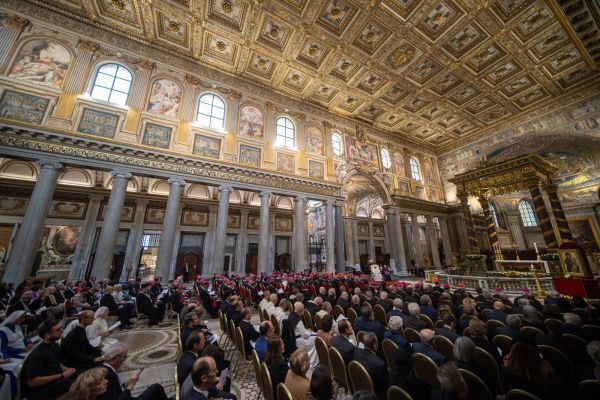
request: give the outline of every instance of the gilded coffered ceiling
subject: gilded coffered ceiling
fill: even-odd
[[[598,32],[597,2],[586,0],[457,0],[88,0],[26,0],[31,3],[81,19],[120,34],[167,48],[202,64],[267,86],[286,95],[323,106],[333,112],[365,121],[384,131],[401,134],[436,147],[444,147],[456,140],[470,137],[525,116],[542,104],[560,106],[563,98],[585,87],[597,85],[600,42],[594,32]]]

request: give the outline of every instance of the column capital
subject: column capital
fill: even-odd
[[[180,178],[170,178],[168,181],[169,185],[177,184],[181,186],[184,186],[186,183],[186,181]]]
[[[29,20],[15,15],[10,17],[5,20],[3,25],[9,29],[16,30],[22,30],[25,26],[29,24]]]
[[[133,175],[132,174],[131,172],[122,170],[114,170],[112,172],[111,170],[111,174],[115,180],[117,178],[131,179]]]
[[[294,199],[295,204],[296,203],[301,202],[306,202],[306,197],[302,196],[296,196]]]
[[[63,168],[63,164],[56,161],[50,160],[40,159],[35,162],[40,168],[41,169],[52,169],[59,170]]]
[[[328,206],[332,206],[336,205],[336,201],[334,200],[330,200],[332,199],[328,200],[325,201],[327,207]]]
[[[233,191],[233,187],[224,185],[220,186],[218,188],[219,193],[220,192],[225,192],[231,193]]]
[[[88,197],[89,200],[92,201],[100,201],[104,200],[105,197],[103,195],[97,194],[90,194]]]
[[[93,54],[98,50],[99,46],[99,44],[95,42],[88,40],[84,39],[80,39],[79,42],[79,50],[83,52]]]
[[[542,187],[547,193],[556,193],[558,189],[558,185],[552,182],[550,182],[543,184]]]
[[[260,195],[261,198],[265,197],[269,198],[272,194],[272,192],[268,191],[261,191],[259,195]]]
[[[136,205],[141,206],[147,206],[149,204],[149,200],[145,199],[136,199],[135,202]]]
[[[435,216],[427,214],[425,216],[426,220],[428,223],[433,221],[433,217]]]

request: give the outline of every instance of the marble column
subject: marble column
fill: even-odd
[[[171,256],[168,265],[168,275],[165,279],[173,280],[176,276],[176,265],[177,257],[179,252],[182,235],[178,234],[177,233],[180,232],[181,221],[183,210],[186,205],[180,203],[178,208],[176,212],[175,225],[174,229],[176,233],[173,241]]]
[[[348,219],[344,219],[345,228],[344,231],[344,238],[346,255],[346,259],[349,264],[353,265],[355,261],[354,262],[355,256],[355,251],[353,234],[352,227],[352,220]]]
[[[353,222],[352,220],[352,233],[354,252],[354,256],[353,265],[357,263],[360,263],[360,256],[361,256],[360,252],[358,234],[358,221],[354,220]]]
[[[403,235],[403,229],[400,210],[396,209],[392,216],[395,231],[396,239],[395,243],[390,245],[397,247],[396,271],[400,274],[407,274],[407,267]]]
[[[268,271],[269,241],[269,224],[270,220],[269,216],[269,212],[271,193],[266,191],[260,193],[261,203],[260,211],[259,234],[258,261],[258,269],[257,267],[258,274]]]
[[[424,267],[423,260],[424,262],[423,256],[423,252],[420,234],[420,230],[419,225],[418,218],[417,214],[413,213],[411,215],[411,221],[413,241],[414,251],[415,257],[415,261],[420,267]]]
[[[335,272],[335,238],[334,215],[334,203],[331,199],[326,202],[326,267],[328,272]]]
[[[203,260],[202,273],[203,276],[209,276],[213,270],[212,260],[214,249],[217,221],[217,210],[218,208],[214,206],[209,206],[209,220],[208,229],[206,234],[205,243],[203,247],[204,256]]]
[[[140,260],[141,246],[144,230],[144,220],[148,203],[150,202],[145,199],[138,199],[134,202],[136,203],[135,213],[127,244],[125,258],[121,275],[120,281],[125,281],[129,278],[135,278],[135,274]]]
[[[16,42],[24,28],[30,22],[26,19],[16,15],[14,16],[9,16],[1,21],[0,32],[0,65],[4,65],[4,63],[8,61],[7,58],[11,56],[11,52],[9,51]]]
[[[46,217],[50,207],[54,191],[62,164],[52,161],[41,160],[37,162],[40,170],[37,180],[30,199],[20,228],[11,251],[11,255],[6,266],[3,281],[9,283],[19,284],[30,275],[43,232]]]
[[[113,260],[114,254],[114,249],[120,225],[120,223],[128,182],[132,175],[130,172],[120,171],[112,171],[113,178],[112,187],[100,235],[96,249],[94,262],[91,275],[96,276],[99,281],[103,279],[108,278]]]
[[[442,218],[438,217],[438,222],[439,222],[442,239],[442,243],[445,257],[445,264],[448,268],[453,266],[453,257],[451,244],[449,232],[446,218]]]
[[[305,217],[305,202],[307,200],[303,197],[298,197],[294,198],[295,206],[294,247],[294,271],[303,271],[306,267],[306,238],[304,233]]]
[[[397,238],[397,229],[395,225],[395,221],[394,217],[396,210],[390,207],[384,207],[384,210],[387,220],[386,238],[388,239],[389,247],[390,259],[394,259],[394,263],[396,263],[399,257],[398,253]]]
[[[561,243],[565,241],[573,241],[573,237],[571,232],[561,203],[557,193],[557,188],[558,188],[556,184],[546,184],[544,188],[548,195],[550,201],[556,224],[560,237]]]
[[[376,258],[374,240],[374,233],[373,228],[374,230],[373,222],[369,220],[368,224],[369,230],[369,247],[368,251],[369,255],[369,261],[371,261],[376,262]]]
[[[483,212],[486,225],[486,229],[487,233],[490,243],[490,248],[494,249],[498,246],[499,242],[497,235],[495,222],[491,211],[489,201],[487,197],[483,196],[479,196],[479,201],[482,207]]]
[[[245,209],[242,209],[240,219],[240,229],[236,244],[237,245],[236,256],[236,264],[235,271],[239,274],[245,274],[246,256],[248,248],[248,239],[247,232],[248,216],[249,210]]]
[[[68,280],[73,281],[80,280],[84,277],[92,250],[93,241],[99,209],[104,196],[96,194],[88,195],[89,200],[84,223],[74,255],[71,270],[69,274]]]
[[[441,264],[439,254],[439,243],[438,239],[437,228],[433,220],[433,216],[429,215],[426,215],[428,236],[431,250],[432,258],[432,267],[435,269],[441,269]]]
[[[217,219],[217,224],[214,237],[212,263],[212,273],[220,273],[223,271],[225,250],[227,236],[227,226],[229,203],[229,198],[233,188],[229,186],[219,186],[219,201]]]
[[[344,227],[344,223],[342,213],[342,206],[340,203],[336,203],[335,208],[335,239],[336,247],[335,245],[336,259],[336,272],[345,272],[345,246]]]
[[[538,184],[537,183],[530,186],[530,194],[531,194],[535,212],[539,225],[542,230],[545,242],[548,249],[556,249],[558,246],[558,242],[551,222],[548,213],[547,209]]]
[[[466,250],[473,254],[479,254],[479,244],[476,231],[474,225],[468,202],[468,195],[464,194],[459,194],[458,196],[460,200],[462,209],[468,237],[469,243],[469,248]]]
[[[517,245],[517,249],[521,250],[525,250],[527,247],[522,229],[521,221],[519,216],[521,215],[517,214],[507,213],[508,224],[508,228],[511,233],[513,243]]]
[[[177,232],[177,227],[179,212],[179,207],[182,187],[185,187],[185,181],[178,178],[172,178],[168,180],[170,187],[165,213],[162,231],[159,245],[156,268],[155,277],[162,277],[164,282],[168,281],[173,250],[174,243]]]

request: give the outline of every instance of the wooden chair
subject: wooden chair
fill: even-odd
[[[502,355],[504,356],[508,354],[509,354],[510,350],[512,347],[513,341],[512,337],[505,335],[504,335],[498,334],[500,335],[495,335],[492,340],[492,342],[494,345],[502,350]]]
[[[427,315],[421,314],[420,313],[419,317],[422,321],[426,322],[427,326],[427,328],[432,330],[434,329],[434,325],[432,321]]]
[[[279,383],[277,389],[277,400],[294,400],[292,394],[284,383]]]
[[[312,318],[308,310],[304,310],[303,319],[304,324],[306,329],[310,330],[314,330],[314,328]]]
[[[275,315],[273,313],[270,318],[271,324],[273,325],[275,334],[279,335],[281,334],[280,331],[279,323]]]
[[[536,346],[544,358],[548,361],[556,371],[561,371],[561,376],[565,378],[568,383],[575,384],[577,380],[576,376],[577,376],[573,365],[569,358],[560,350],[550,346],[542,345]]]
[[[325,367],[330,368],[328,349],[327,345],[322,338],[316,336],[315,341],[315,345],[320,365]]]
[[[347,317],[352,325],[353,325],[356,318],[357,318],[357,314],[355,310],[352,308],[348,308],[346,312],[347,313]]]
[[[447,338],[443,336],[434,336],[433,346],[435,350],[444,355],[447,360],[452,360],[453,356],[454,344]]]
[[[405,391],[401,388],[397,386],[391,386],[388,388],[387,395],[387,400],[413,400],[413,398]]]
[[[398,345],[389,339],[384,339],[382,343],[382,346],[385,357],[387,362],[388,368],[392,368],[391,367],[393,363],[393,357],[395,352],[398,348]]]
[[[255,378],[257,385],[259,389],[258,397],[256,398],[260,398],[263,390],[262,376],[261,365],[257,352],[254,350],[252,350],[252,364],[255,376]]]
[[[421,342],[420,334],[414,329],[412,328],[405,328],[404,331],[404,336],[407,341],[411,343],[416,342]]]
[[[459,369],[464,380],[468,387],[467,400],[494,400],[491,392],[487,385],[476,375],[469,371],[463,369]]]
[[[369,374],[365,368],[361,364],[356,361],[351,361],[349,365],[348,370],[352,384],[354,392],[365,390],[363,391],[374,392],[374,386],[371,378]]]
[[[520,328],[520,331],[526,334],[533,336],[540,335],[544,334],[544,332],[538,328],[531,326],[524,326]]]
[[[440,388],[440,384],[437,378],[437,374],[438,368],[434,361],[433,361],[428,357],[421,353],[413,354],[414,365],[414,369],[416,377],[428,383],[432,387],[438,389]]]
[[[587,346],[587,341],[580,337],[576,335],[570,334],[562,334],[561,339],[565,342],[571,343],[573,345],[577,347],[585,349]]]
[[[271,377],[267,366],[263,361],[261,364],[261,376],[264,396],[265,400],[275,400],[274,395]]]
[[[317,330],[321,329],[321,322],[322,318],[318,315],[315,315],[314,322],[314,327],[315,331],[319,331]]]
[[[387,326],[387,317],[386,313],[384,309],[381,305],[377,304],[374,308],[374,315],[375,319],[385,326]]]
[[[540,398],[526,391],[518,389],[513,389],[508,392],[505,398],[505,400],[541,400]]]
[[[336,305],[333,310],[334,318],[336,321],[340,314],[341,315],[345,315],[344,311],[342,307],[338,305]]]
[[[362,342],[362,339],[365,333],[364,331],[360,331],[356,333],[357,344],[358,344]]]
[[[330,364],[333,377],[338,383],[339,385],[343,387],[346,393],[349,394],[353,392],[351,387],[346,368],[345,362],[338,350],[331,346],[328,350]]]
[[[579,399],[582,400],[596,400],[600,392],[600,382],[597,380],[584,380],[579,383],[578,387]]]
[[[500,393],[504,392],[501,379],[499,366],[495,359],[486,351],[481,348],[476,347],[476,358],[478,362],[481,366],[487,370],[489,376],[494,378],[496,382],[488,382],[489,385],[496,388]]]

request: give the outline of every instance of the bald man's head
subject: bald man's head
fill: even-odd
[[[296,302],[294,305],[294,310],[298,315],[302,316],[304,313],[304,304],[300,302]]]

